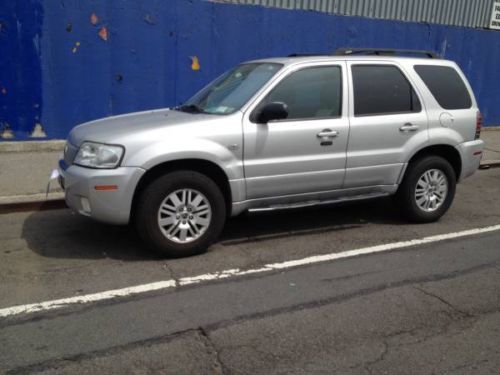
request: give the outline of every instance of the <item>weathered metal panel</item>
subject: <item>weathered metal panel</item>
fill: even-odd
[[[291,9],[309,10],[351,16],[357,16],[405,21],[434,23],[439,24],[480,28],[488,26],[493,0],[212,0],[217,2],[264,6]]]

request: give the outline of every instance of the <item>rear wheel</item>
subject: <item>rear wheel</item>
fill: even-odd
[[[155,180],[142,191],[138,201],[135,221],[138,232],[145,242],[154,250],[162,255],[170,257],[180,257],[193,255],[205,252],[210,245],[216,240],[223,228],[226,215],[226,209],[224,199],[218,186],[209,178],[202,174],[192,171],[177,171],[165,175]]]
[[[444,158],[437,156],[427,156],[413,162],[409,165],[402,183],[398,191],[396,198],[401,209],[406,218],[415,222],[432,222],[437,220],[444,215],[451,205],[455,194],[456,182],[455,172],[449,162]]]

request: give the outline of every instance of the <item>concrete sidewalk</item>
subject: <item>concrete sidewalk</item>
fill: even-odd
[[[58,184],[55,180],[51,183],[51,191],[46,199],[46,194],[47,184],[52,170],[57,168],[58,161],[63,151],[65,141],[41,141],[39,142],[4,142],[0,143],[0,205],[21,203],[38,202],[42,202],[46,200],[56,200],[63,199],[64,195]]]
[[[21,203],[42,202],[46,200],[45,196],[47,185],[51,171],[56,168],[64,146],[64,141],[44,141],[40,142],[0,142],[0,205]],[[483,158],[483,164],[494,163],[500,163],[500,126],[493,129],[484,128],[480,136],[486,143],[486,149]],[[63,198],[63,193],[55,179],[51,184],[48,200],[58,200]]]
[[[488,130],[483,129],[481,133],[481,138],[485,141],[486,145],[485,148],[485,152],[482,159],[482,164],[486,164],[490,162],[495,163],[500,163],[500,127],[496,127]]]

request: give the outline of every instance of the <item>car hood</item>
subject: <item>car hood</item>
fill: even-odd
[[[167,127],[177,126],[189,123],[196,123],[213,120],[214,115],[188,113],[167,109],[154,110],[132,113],[105,118],[82,124],[73,128],[69,135],[68,140],[72,145],[79,147],[83,141],[92,141],[104,143],[120,143],[121,139],[133,137],[135,135],[157,129],[163,129]]]

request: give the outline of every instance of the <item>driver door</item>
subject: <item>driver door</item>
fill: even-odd
[[[345,63],[341,63],[319,64],[295,68],[260,96],[245,114],[243,121],[244,139],[244,165],[247,194],[247,199],[251,199],[329,191],[342,188],[345,174],[346,152],[349,129],[347,105],[347,83],[345,71]],[[288,118],[258,124],[255,116],[267,103],[280,102],[287,104]]]

